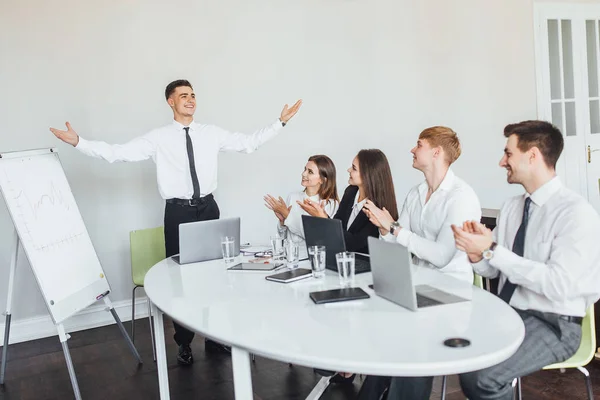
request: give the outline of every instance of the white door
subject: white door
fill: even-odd
[[[565,141],[565,147],[556,170],[567,186],[584,196],[600,213],[600,86],[599,81],[600,53],[599,49],[600,39],[600,4],[555,4],[536,4],[535,11],[536,74],[537,80],[538,118],[552,122],[562,131]]]
[[[585,23],[586,37],[586,48],[587,90],[585,91],[587,106],[586,124],[584,132],[586,151],[586,178],[588,199],[595,209],[600,212],[600,82],[599,78],[600,56],[600,12],[592,18],[594,19],[586,19]]]

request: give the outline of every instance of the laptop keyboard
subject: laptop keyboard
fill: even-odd
[[[417,293],[416,295],[417,297],[417,304],[418,308],[420,308],[437,305],[439,304],[443,304],[442,302],[424,296]]]

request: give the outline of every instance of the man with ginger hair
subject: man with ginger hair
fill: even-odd
[[[457,134],[449,127],[435,126],[426,129],[420,133],[416,146],[410,151],[413,155],[413,168],[420,170],[425,177],[424,181],[410,190],[405,200],[398,221],[394,220],[387,210],[379,208],[369,200],[365,206],[365,211],[373,223],[379,228],[382,239],[405,246],[414,255],[413,262],[421,266],[432,268],[461,280],[473,282],[472,267],[466,254],[456,248],[452,228],[452,224],[461,224],[467,220],[479,220],[481,216],[480,204],[477,196],[470,186],[454,174],[451,166],[461,155],[461,147]],[[408,377],[398,378],[371,376],[365,380],[358,399],[378,399],[388,389],[388,399],[429,399],[434,377]]]

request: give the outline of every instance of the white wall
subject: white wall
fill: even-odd
[[[266,193],[285,196],[289,191],[298,190],[301,170],[307,157],[318,152],[330,155],[338,167],[340,192],[346,187],[346,169],[360,148],[382,148],[391,161],[399,201],[422,177],[410,167],[410,151],[421,129],[442,123],[456,129],[463,143],[463,153],[454,170],[474,186],[484,207],[496,207],[517,188],[508,188],[503,171],[497,166],[504,144],[502,129],[508,123],[535,117],[535,93],[532,0],[335,0],[179,1],[104,0],[100,2],[24,0],[0,2],[0,151],[56,146],[90,234],[113,289],[112,301],[127,300],[131,294],[128,231],[162,224],[163,203],[157,193],[153,162],[111,165],[85,156],[54,139],[47,127],[60,127],[68,119],[83,137],[121,143],[172,120],[163,96],[164,86],[173,79],[187,78],[194,84],[198,100],[197,120],[247,132],[275,120],[284,104],[303,97],[305,105],[280,136],[252,155],[224,154],[220,160],[219,190],[215,193],[223,214],[242,216],[243,240],[265,241],[276,222],[263,205],[262,196]],[[26,261],[20,260],[16,285],[15,320],[44,315],[46,311]],[[12,226],[4,206],[0,208],[0,310],[4,309]]]

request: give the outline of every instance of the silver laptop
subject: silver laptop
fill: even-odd
[[[438,305],[455,303],[469,300],[432,287],[428,285],[420,285],[414,286],[411,268],[411,256],[407,248],[397,243],[389,243],[374,237],[369,237],[368,242],[373,280],[373,289],[377,295],[415,312],[420,308]]]
[[[222,258],[221,242],[221,238],[225,236],[231,236],[235,237],[234,254],[239,256],[240,248],[240,217],[211,220],[179,224],[179,243],[180,255],[173,256],[173,260],[181,264],[185,264],[210,260]]]

